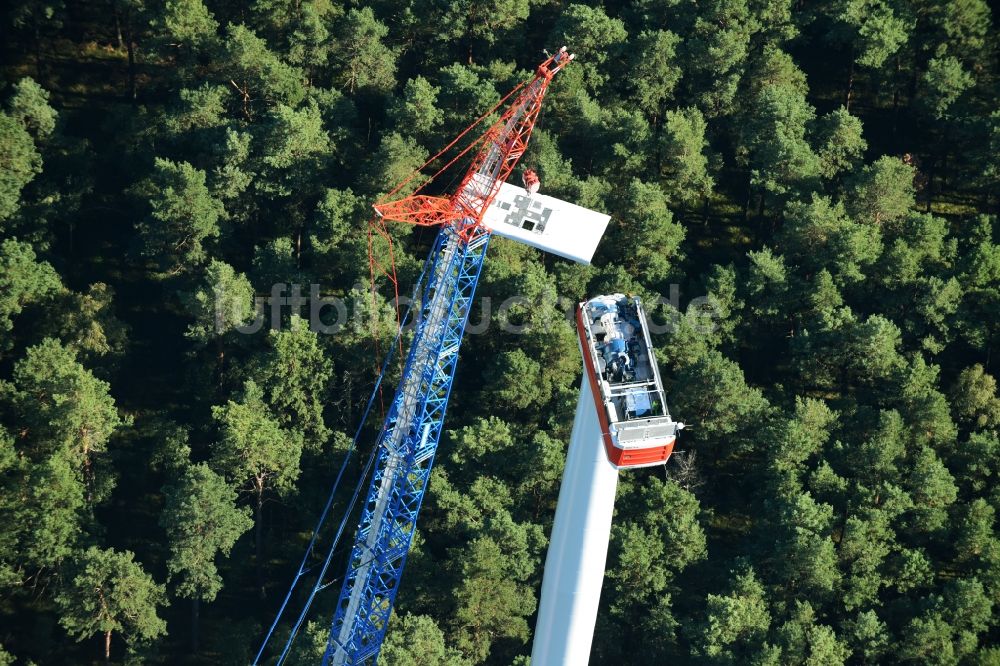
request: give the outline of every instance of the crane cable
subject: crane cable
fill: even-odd
[[[448,144],[411,173],[388,193],[379,199],[378,203],[384,202],[397,193],[416,177],[419,173],[449,150],[469,132],[492,114],[512,96],[527,85],[530,81],[521,81],[492,107],[468,126]],[[480,137],[444,167],[426,181],[417,187],[417,192],[430,182],[446,168],[452,164],[457,158],[466,153],[469,149],[480,141],[482,137]]]
[[[383,379],[394,354],[395,348],[402,331],[401,326],[397,333],[397,337],[387,354],[366,405],[353,439],[346,453],[319,519],[313,531],[304,556],[281,605],[252,663],[257,666],[302,576],[313,570],[314,566],[307,566],[309,558],[314,551],[320,532],[326,521],[346,469],[355,450],[376,398],[380,393]],[[367,474],[379,446],[375,446],[342,520],[323,567],[324,573],[332,558],[333,550],[342,535],[344,524],[357,501],[363,481]],[[404,319],[408,316],[420,294],[420,290],[429,269],[431,257],[427,256],[421,273],[414,287],[413,298],[407,309]],[[288,642],[289,646],[317,590],[315,588],[308,598],[306,607],[303,611]]]

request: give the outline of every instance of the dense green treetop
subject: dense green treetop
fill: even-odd
[[[130,551],[119,552],[114,550],[92,547],[79,553],[70,575],[70,584],[55,598],[62,613],[60,622],[69,634],[79,641],[96,634],[103,634],[105,638],[105,659],[109,654],[112,634],[117,632],[123,635],[128,644],[154,639],[166,632],[166,624],[157,614],[158,607],[166,603],[164,587],[156,584]]]
[[[630,292],[647,302],[671,414],[687,424],[666,467],[621,472],[591,664],[1000,664],[996,618],[1000,595],[1000,399],[996,381],[1000,344],[1000,112],[994,10],[986,0],[741,0],[473,1],[187,0],[76,3],[15,1],[4,14],[0,98],[0,558],[0,663],[126,663],[248,663],[294,573],[397,328],[394,294],[409,295],[436,231],[391,223],[371,234],[372,204],[435,154],[564,43],[578,57],[554,79],[512,183],[529,167],[541,175],[541,191],[612,216],[592,266],[575,265],[506,239],[492,238],[450,400],[445,429],[381,657],[383,665],[524,666],[530,653],[547,547],[579,393],[581,366],[571,308],[597,293]],[[346,551],[338,549],[289,661],[314,664],[324,649]],[[364,465],[403,366],[392,362],[333,504],[338,519]],[[324,299],[319,322],[290,295],[291,283]],[[462,160],[424,190],[441,196],[462,179]],[[407,194],[479,134],[473,131],[400,193]],[[397,271],[394,287],[368,259]],[[290,300],[268,307],[273,287]]]
[[[215,561],[217,554],[228,555],[237,539],[252,526],[249,508],[238,509],[235,505],[236,492],[205,464],[190,466],[178,481],[165,490],[165,506],[160,522],[166,531],[170,544],[171,557],[168,561],[168,573],[177,580],[177,594],[182,597],[213,601],[222,586],[222,579],[217,572]]]

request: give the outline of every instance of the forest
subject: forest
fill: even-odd
[[[667,466],[622,472],[591,661],[593,665],[730,664],[825,666],[892,663],[1000,665],[1000,402],[992,353],[1000,350],[1000,38],[987,0],[495,0],[99,0],[8,0],[0,18],[0,664],[250,664],[291,581],[396,330],[392,285],[369,270],[370,207],[565,43],[577,59],[554,79],[521,166],[538,171],[543,192],[612,215],[593,266],[575,264],[503,239],[493,240],[476,298],[521,299],[516,307],[472,312],[482,330],[466,338],[436,462],[379,664],[386,666],[527,666],[547,546],[581,378],[580,352],[566,306],[601,293],[629,292],[655,304],[655,344],[674,417],[689,424]],[[317,332],[287,307],[257,333],[245,332],[256,298],[293,282],[343,300],[352,316],[334,335]],[[400,293],[409,293],[434,239],[434,230],[390,224]],[[324,650],[338,585],[318,596],[288,663],[317,663]],[[356,479],[379,426],[376,409],[347,473]],[[378,240],[370,251],[385,262],[389,244]]]

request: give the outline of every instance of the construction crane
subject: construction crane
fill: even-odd
[[[534,171],[524,173],[525,189],[506,183],[524,153],[552,77],[574,59],[564,47],[537,66],[533,76],[501,100],[514,99],[499,118],[458,157],[479,146],[459,186],[448,196],[433,196],[420,192],[375,204],[376,222],[383,228],[386,221],[441,227],[424,269],[427,277],[417,309],[416,327],[400,379],[370,461],[371,474],[323,658],[323,664],[352,665],[376,663],[396,597],[441,434],[464,331],[491,235],[495,233],[573,260],[588,264],[610,217],[538,193],[540,182]],[[333,500],[333,490],[292,586],[254,662],[258,664],[300,577],[312,568],[306,565]],[[339,529],[314,587],[277,663],[282,663],[317,591],[331,584],[323,581],[340,534]],[[444,149],[449,149],[477,124],[478,120]],[[401,190],[408,181],[403,181],[386,198]]]
[[[429,279],[418,323],[400,381],[379,438],[377,458],[334,616],[323,664],[374,664],[380,650],[416,526],[445,417],[463,334],[492,232],[482,224],[487,211],[524,152],[552,77],[573,58],[564,48],[537,67],[534,77],[484,136],[483,143],[456,192],[447,198],[417,194],[375,206],[381,219],[441,228],[433,249]]]

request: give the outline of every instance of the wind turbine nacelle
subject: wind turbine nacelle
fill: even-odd
[[[521,187],[504,182],[484,215],[482,224],[496,234],[583,264],[589,264],[610,220],[611,216],[542,194],[532,193]]]
[[[585,381],[589,382],[594,400],[609,461],[618,468],[655,466],[664,464],[672,453],[678,432],[685,426],[673,420],[667,407],[665,390],[660,376],[650,335],[648,321],[640,298],[621,294],[597,296],[578,305],[577,326],[583,356]]]

